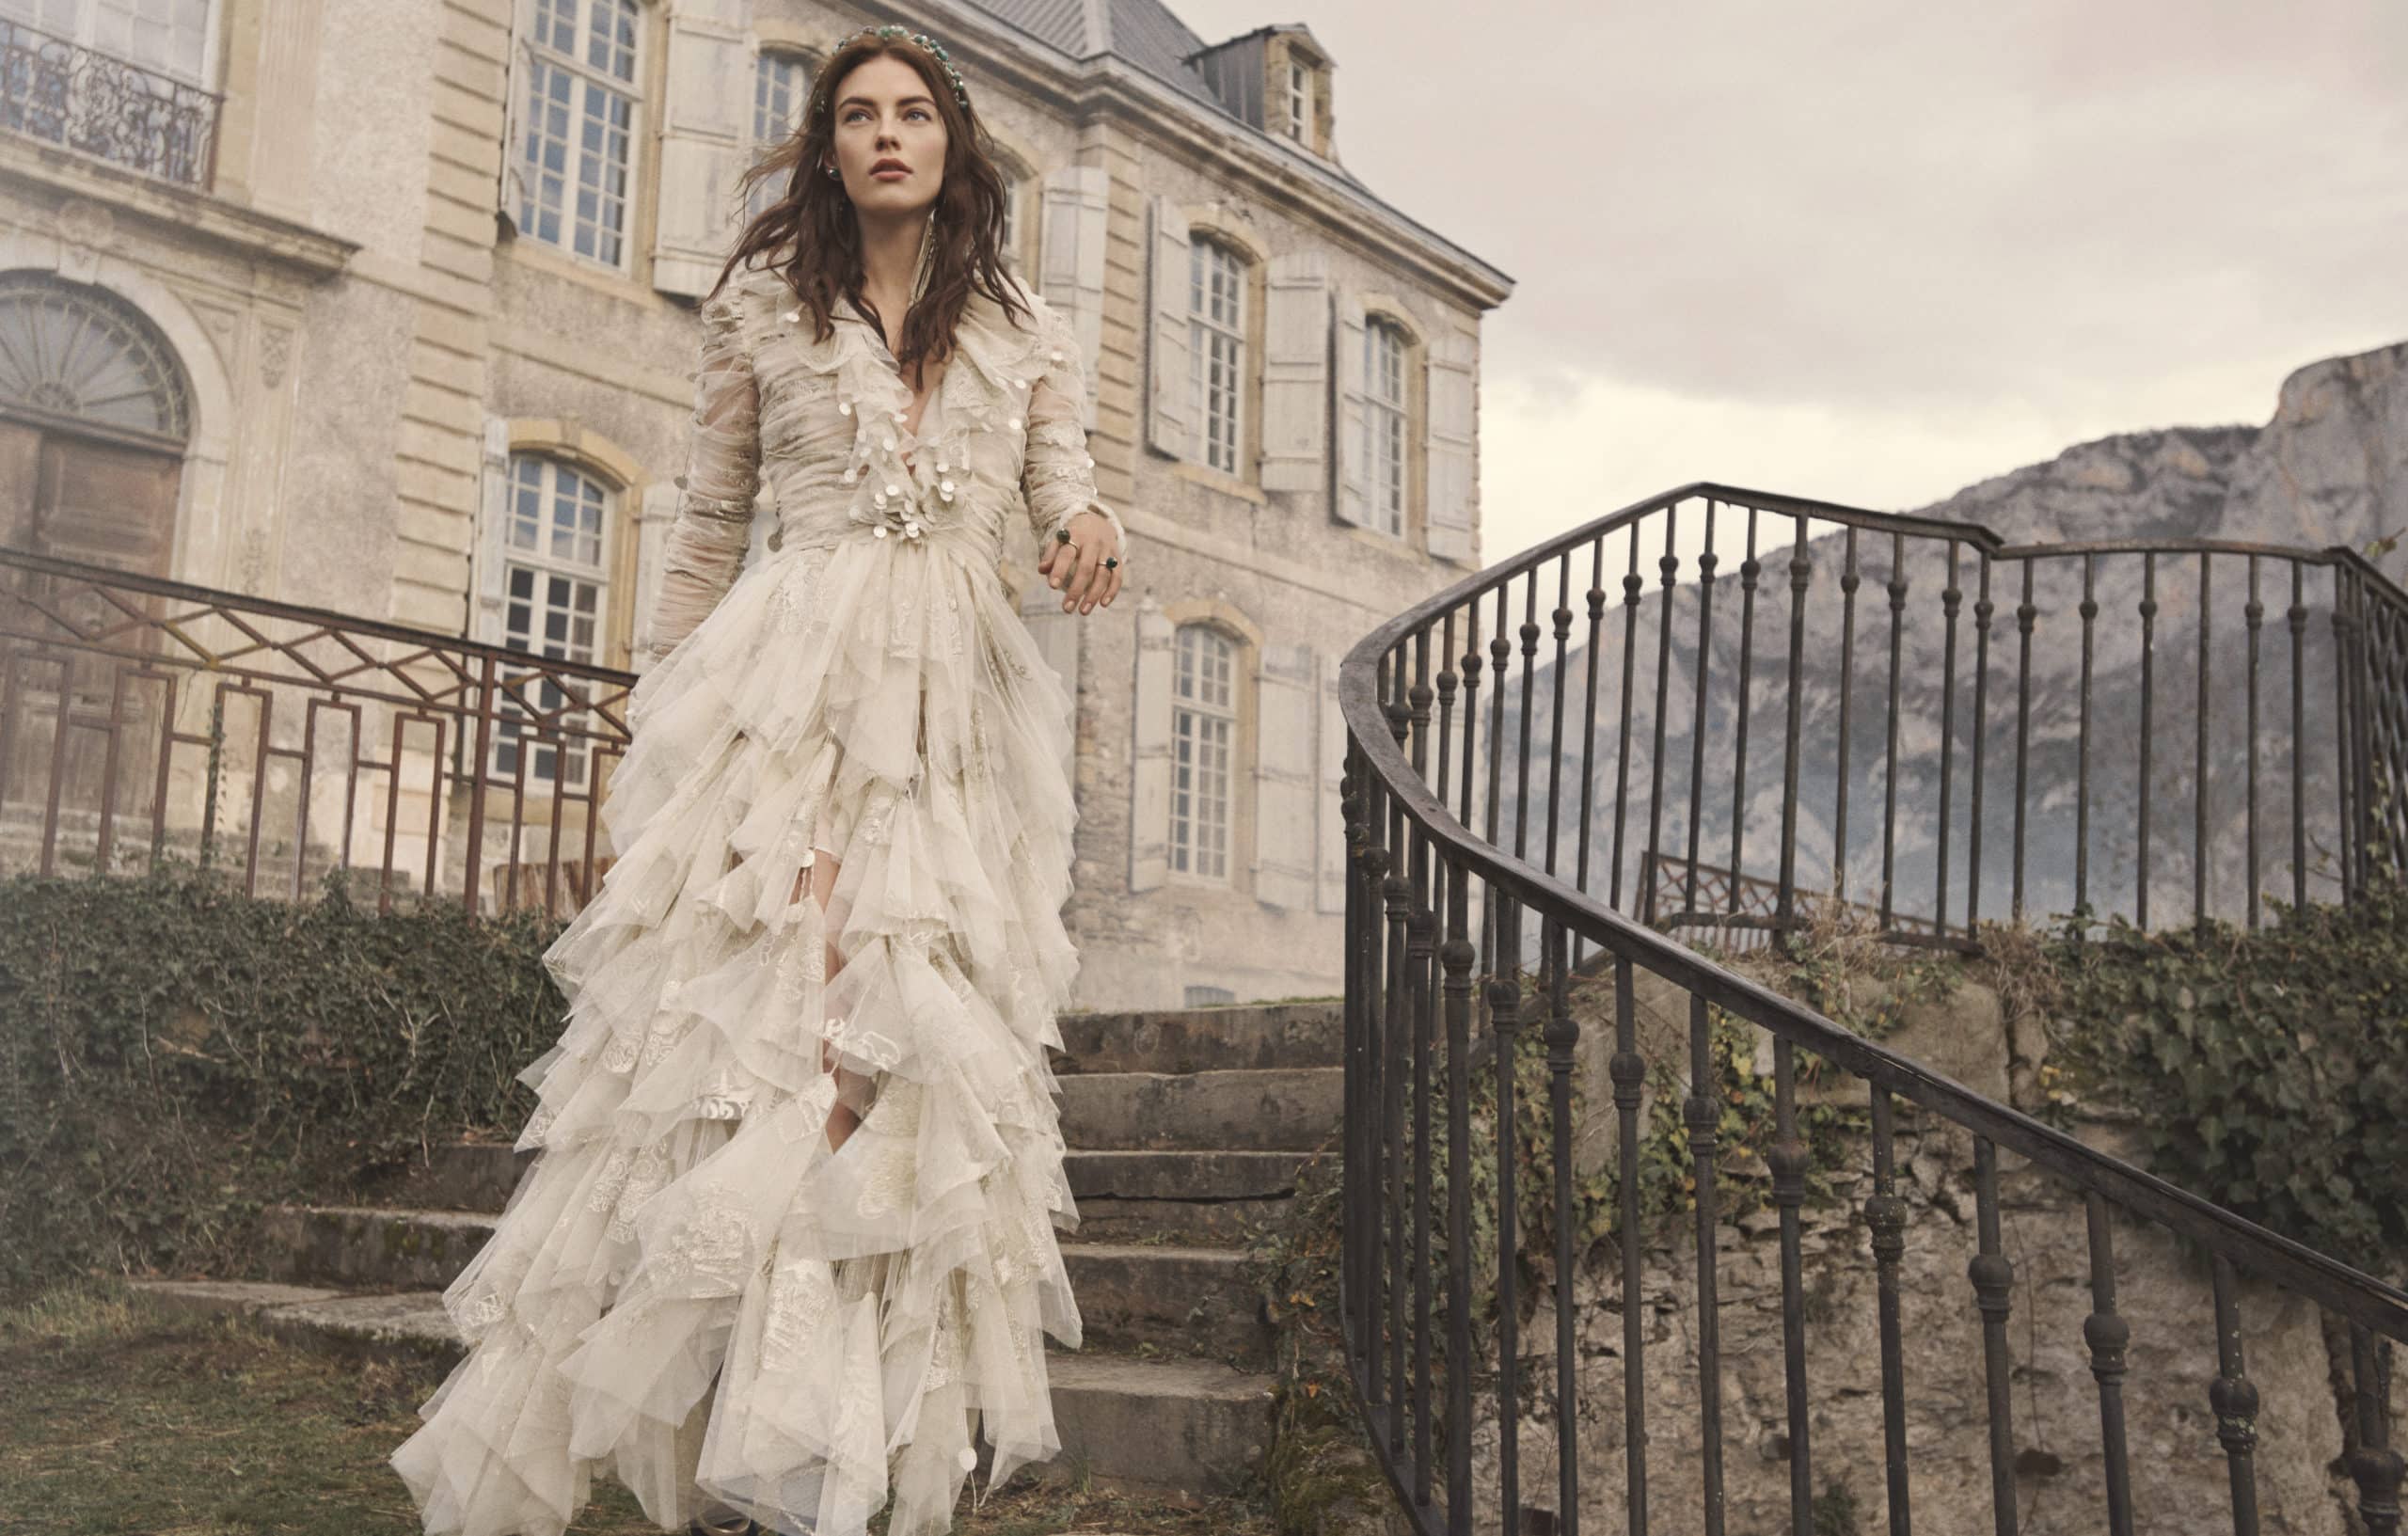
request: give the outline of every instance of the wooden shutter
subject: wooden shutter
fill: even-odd
[[[1149,595],[1136,612],[1136,657],[1133,702],[1133,736],[1132,766],[1130,890],[1141,893],[1163,885],[1166,875],[1171,788],[1171,733],[1173,700],[1173,650],[1175,627]]]
[[[1327,256],[1321,250],[1306,250],[1275,257],[1269,262],[1263,397],[1263,485],[1266,490],[1311,492],[1326,484],[1330,298]]]
[[[1067,317],[1083,351],[1087,389],[1084,425],[1095,429],[1101,337],[1110,174],[1101,166],[1072,166],[1059,168],[1046,176],[1043,188],[1042,254],[1038,287],[1045,299]]]
[[[1477,493],[1476,469],[1476,340],[1464,333],[1446,329],[1437,334],[1429,350],[1426,396],[1429,415],[1427,430],[1427,547],[1434,557],[1467,562],[1472,555]]]
[[[632,585],[637,605],[630,641],[636,657],[642,660],[653,639],[653,625],[665,546],[679,510],[680,491],[673,480],[649,484],[642,495],[638,513],[636,570]]]
[[[753,57],[744,33],[744,0],[676,0],[668,17],[666,86],[660,117],[654,286],[660,291],[698,298],[711,290],[737,231],[735,189],[741,172],[752,101]]]
[[[519,222],[526,195],[525,151],[533,47],[528,0],[513,0],[503,86],[504,127],[497,190],[497,211],[514,235],[520,232]]]
[[[1313,649],[1307,644],[1265,643],[1259,650],[1257,675],[1257,716],[1255,784],[1255,895],[1259,900],[1290,911],[1310,911],[1315,899],[1318,678]]]
[[[1364,349],[1366,334],[1365,313],[1358,296],[1342,290],[1338,296],[1335,338],[1336,450],[1334,455],[1332,511],[1336,520],[1357,527],[1368,524],[1368,465],[1364,462],[1367,408]]]
[[[1323,912],[1342,912],[1345,903],[1348,851],[1341,790],[1345,768],[1346,737],[1339,693],[1339,654],[1325,655],[1321,669],[1318,756],[1320,780],[1317,791],[1317,835],[1315,856],[1318,910]]]
[[[471,607],[466,638],[499,644],[503,635],[505,539],[511,491],[508,423],[504,419],[488,417],[485,422],[482,440],[480,494],[477,527],[471,555]]]
[[[1148,443],[1154,449],[1176,459],[1194,458],[1195,404],[1192,399],[1190,236],[1183,214],[1172,199],[1157,195],[1150,203],[1149,318],[1148,346]]]
[[[1022,621],[1066,692],[1076,701],[1079,673],[1079,625],[1089,621],[1075,613],[1062,612],[1054,591],[1038,580],[1028,597],[1035,607],[1022,611]],[[1075,784],[1075,718],[1063,736],[1061,765],[1066,778]]]

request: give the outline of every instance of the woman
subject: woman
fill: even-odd
[[[1077,963],[1062,926],[1075,808],[1063,771],[1070,705],[1007,599],[998,568],[1006,517],[1026,513],[1066,611],[1108,607],[1121,589],[1121,525],[1097,499],[1084,435],[1082,355],[1066,323],[999,264],[1003,185],[958,75],[934,41],[887,26],[853,35],[819,72],[799,134],[752,174],[783,177],[786,196],[748,227],[703,314],[691,457],[654,610],[654,659],[628,701],[632,737],[599,813],[618,862],[546,956],[571,1008],[560,1042],[521,1074],[541,1099],[516,1146],[541,1149],[485,1244],[444,1297],[471,1352],[420,1412],[425,1422],[391,1457],[432,1532],[560,1534],[607,1469],[663,1525],[854,1536],[892,1496],[891,1536],[946,1530],[980,1432],[993,1448],[989,1483],[1057,1451],[1040,1331],[1077,1348],[1082,1331],[1054,1230],[1076,1226],[1047,1057]],[[774,491],[779,529],[768,558],[737,575],[759,483]]]

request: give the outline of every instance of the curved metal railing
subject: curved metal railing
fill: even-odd
[[[1992,1527],[2015,1531],[2037,1465],[2016,1436],[2015,1398],[2074,1356],[2071,1339],[2011,1348],[2010,1319],[2036,1330],[2036,1281],[2088,1285],[2079,1348],[2098,1385],[2094,1473],[2112,1532],[2134,1529],[2135,1481],[2125,1394],[2136,1359],[2164,1359],[2175,1322],[2119,1310],[2113,1247],[2171,1231],[2208,1259],[2195,1351],[2212,1378],[2190,1411],[2223,1452],[2232,1529],[2258,1531],[2260,1431],[2314,1436],[2315,1425],[2263,1425],[2243,1344],[2291,1354],[2303,1299],[2346,1337],[2347,1465],[2366,1530],[2396,1531],[2402,1461],[2388,1446],[2389,1340],[2408,1339],[2408,1292],[2250,1223],[1754,983],[1672,936],[1765,942],[1836,902],[1861,911],[1892,942],[1969,948],[1984,914],[2257,920],[2266,901],[2351,900],[2408,842],[2408,814],[2387,786],[2408,784],[2408,599],[2355,553],[2192,540],[2014,546],[1985,530],[1699,483],[1612,514],[1442,592],[1367,635],[1342,663],[1349,839],[1342,1332],[1362,1417],[1404,1509],[1421,1531],[1578,1529],[1584,1476],[1628,1532],[1648,1530],[1650,1478],[1681,1475],[1709,1533],[1725,1528],[1726,1431],[1715,1104],[1703,1098],[1715,1009],[1769,1036],[1777,1121],[1767,1164],[1779,1222],[1782,1382],[1764,1454],[1787,1463],[1784,1527],[1805,1536],[1818,1527],[1814,1429],[1872,1386],[1810,1371],[1811,1320],[1801,1227],[1809,1161],[1798,1126],[1797,1051],[1863,1080],[1870,1116],[1868,1227],[1877,1297],[1879,1495],[1894,1534],[1913,1510],[1909,1375],[1903,1318],[1943,1304],[1901,1291],[1906,1258],[1956,1234],[1909,1230],[1897,1155],[1901,1104],[1971,1140],[1970,1289],[1952,1312],[1977,1332]],[[1473,1354],[1474,1227],[1515,1230],[1513,1138],[1489,1135],[1494,1223],[1475,1224],[1468,1096],[1481,1021],[1503,1061],[1526,1026],[1523,971],[1533,970],[1546,1053],[1554,1208],[1573,1209],[1574,975],[1612,974],[1612,1101],[1621,1170],[1637,1170],[1648,1076],[1635,1002],[1642,988],[1687,994],[1686,1131],[1698,1214],[1671,1368],[1648,1360],[1662,1289],[1651,1291],[1637,1175],[1616,1180],[1619,1338],[1581,1337],[1572,1222],[1556,1221],[1553,1395],[1526,1402],[1512,1243],[1499,1243],[1494,1359]],[[2002,1161],[2073,1196],[2088,1274],[2020,1275],[2002,1224]],[[1553,1421],[1553,1496],[1522,1501],[1523,1417]],[[1619,1424],[1582,1425],[1583,1399],[1609,1399],[1619,1375]],[[1512,1073],[1496,1073],[1496,1125],[1514,1125]],[[1647,1449],[1676,1407],[1677,1467]],[[1446,1210],[1431,1211],[1441,1148]]]

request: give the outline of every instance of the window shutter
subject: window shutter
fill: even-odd
[[[668,19],[666,87],[660,115],[654,286],[661,291],[698,298],[711,291],[737,234],[735,188],[742,168],[752,99],[752,55],[743,31],[743,0],[677,0]]]
[[[481,448],[480,497],[471,583],[474,594],[467,638],[499,644],[503,633],[505,538],[511,489],[508,423],[504,419],[488,417],[484,423]]]
[[[1148,442],[1155,450],[1178,459],[1194,458],[1195,406],[1191,395],[1190,305],[1191,301],[1190,238],[1184,216],[1174,201],[1159,195],[1152,199],[1149,361]]]
[[[1084,425],[1095,429],[1102,317],[1110,172],[1101,166],[1063,166],[1046,176],[1043,190],[1042,251],[1038,289],[1050,304],[1064,314],[1079,341],[1085,360],[1087,394]]]
[[[1031,594],[1036,606],[1022,612],[1023,625],[1054,673],[1064,691],[1076,700],[1079,668],[1078,625],[1084,622],[1079,614],[1062,612],[1053,589],[1038,581]],[[1061,765],[1066,778],[1075,784],[1075,720],[1064,736]]]
[[[1330,295],[1326,253],[1308,249],[1275,257],[1269,262],[1263,419],[1264,451],[1262,483],[1267,490],[1313,492],[1324,484],[1327,435],[1327,367],[1330,344]]]
[[[1432,556],[1461,562],[1471,559],[1476,511],[1476,340],[1465,333],[1449,330],[1437,334],[1429,352],[1427,396],[1429,415],[1427,433],[1427,545]]]
[[[1315,897],[1317,785],[1316,720],[1317,671],[1314,652],[1309,645],[1266,643],[1260,648],[1257,677],[1258,723],[1255,779],[1256,897],[1261,901],[1291,911],[1311,910]]]
[[[525,166],[527,122],[533,47],[526,0],[513,0],[503,86],[504,128],[497,192],[497,212],[514,236],[517,234],[526,195]]]
[[[1342,912],[1345,905],[1348,849],[1341,791],[1345,767],[1346,736],[1339,692],[1340,656],[1334,654],[1323,657],[1320,681],[1318,820],[1315,862],[1318,910],[1323,912]]]
[[[1368,523],[1368,465],[1364,462],[1367,405],[1364,363],[1366,323],[1362,303],[1353,293],[1341,291],[1337,301],[1334,382],[1337,405],[1336,451],[1334,454],[1333,515],[1339,521],[1361,527]]]
[[[641,659],[652,642],[652,629],[663,549],[679,510],[680,491],[673,482],[666,481],[648,485],[642,493],[638,513],[637,542],[637,567],[633,586],[638,606],[631,635],[633,653]]]
[[[1171,790],[1171,741],[1174,625],[1149,594],[1137,610],[1131,803],[1131,891],[1145,892],[1163,885],[1166,874]]]

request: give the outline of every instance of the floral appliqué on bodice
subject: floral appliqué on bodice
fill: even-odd
[[[654,602],[650,649],[664,656],[705,618],[737,578],[758,495],[766,488],[776,510],[775,552],[800,551],[854,537],[892,541],[898,550],[950,544],[989,563],[999,558],[1008,517],[1023,515],[1041,542],[1084,510],[1101,512],[1127,546],[1118,516],[1097,498],[1083,420],[1086,373],[1068,320],[1025,286],[1014,286],[1028,311],[1017,320],[974,289],[956,329],[956,348],[934,383],[915,430],[906,423],[913,394],[879,329],[848,301],[840,301],[824,340],[781,275],[755,269],[738,275],[700,307],[703,333],[689,461]]]

